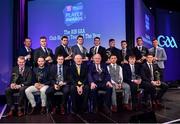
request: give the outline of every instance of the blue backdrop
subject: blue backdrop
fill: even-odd
[[[82,34],[85,39],[84,43],[85,47],[90,48],[93,44],[93,38],[96,36],[100,36],[102,40],[102,46],[108,47],[108,41],[110,38],[114,38],[118,41],[125,39],[126,34],[125,31],[125,0],[34,0],[28,2],[28,35],[32,38],[33,42],[33,48],[39,47],[39,37],[44,34],[48,39],[48,46],[54,50],[59,44],[60,38],[63,34],[69,36],[70,42],[70,47],[76,43],[76,38],[78,34]],[[120,42],[118,45],[120,46]]]

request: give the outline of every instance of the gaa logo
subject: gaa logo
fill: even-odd
[[[160,35],[160,37],[159,35],[157,39],[159,43],[160,48],[161,47],[174,48],[178,48],[178,47],[174,38],[174,37],[171,36],[171,37]]]

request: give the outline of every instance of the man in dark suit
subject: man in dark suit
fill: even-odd
[[[62,36],[61,41],[61,45],[57,47],[56,46],[55,53],[55,58],[57,59],[58,56],[61,55],[63,56],[65,60],[64,59],[64,64],[67,64],[65,65],[70,66],[72,59],[72,52],[71,48],[68,47],[68,37],[66,36]]]
[[[110,62],[109,58],[111,55],[112,54],[117,56],[117,63],[119,66],[120,62],[119,64],[120,60],[120,55],[119,57],[120,53],[120,50],[119,49],[115,47],[115,39],[109,39],[109,47],[110,48],[106,49],[106,57],[107,55],[106,59],[106,63],[109,64],[110,64]]]
[[[92,60],[93,55],[97,54],[97,53],[101,55],[102,59],[102,61],[100,62],[105,63],[107,59],[107,55],[104,53],[106,53],[106,49],[104,47],[100,46],[100,37],[95,37],[94,40],[94,46],[90,48],[89,55],[89,59]]]
[[[133,106],[133,109],[136,109],[137,105],[137,102],[136,95],[139,87],[141,87],[141,85],[140,70],[139,65],[135,64],[136,59],[134,55],[129,55],[128,58],[128,64],[124,64],[123,67],[123,76],[124,82],[128,83],[130,86],[131,90],[131,94]]]
[[[71,66],[71,72],[72,78],[71,83],[72,81],[71,92],[72,104],[72,108],[73,112],[77,113],[78,112],[87,112],[88,103],[87,105],[89,91],[88,80],[87,81],[88,73],[87,66],[84,64],[82,64],[82,56],[77,54],[78,55],[75,55],[74,59],[75,63]]]
[[[47,89],[50,85],[51,83],[49,79],[50,74],[49,71],[49,67],[48,69],[45,65],[45,59],[43,57],[39,57],[37,61],[38,65],[38,67],[34,68],[33,69],[33,85],[28,87],[25,91],[26,95],[26,96],[28,99],[30,103],[32,108],[30,112],[27,114],[31,114],[30,115],[35,113],[36,102],[33,94],[34,93],[39,91],[40,92],[41,104],[41,109],[40,113],[43,114],[47,113],[46,112],[46,100],[47,98],[45,93]]]
[[[37,60],[40,56],[45,58],[47,66],[48,65],[53,63],[54,56],[52,50],[49,48],[47,48],[47,38],[45,36],[41,36],[43,37],[40,37],[40,44],[41,46],[34,51],[34,62],[37,62]]]
[[[33,53],[34,51],[31,47],[31,45],[32,43],[30,38],[25,38],[24,42],[24,46],[23,47],[19,49],[18,54],[18,58],[20,56],[24,56],[26,61],[26,66],[32,67],[33,65]]]
[[[10,84],[10,87],[7,88],[5,92],[6,96],[7,104],[10,109],[10,110],[7,115],[8,116],[12,116],[13,114],[14,109],[15,111],[15,107],[13,101],[13,95],[14,93],[18,93],[19,91],[18,106],[18,116],[22,116],[24,113],[22,112],[23,102],[25,99],[25,90],[30,84],[31,86],[31,81],[32,73],[30,68],[26,66],[25,67],[25,62],[26,62],[24,57],[23,56],[19,56],[17,62],[18,66],[14,67],[12,73]]]
[[[51,114],[55,114],[56,112],[56,108],[59,104],[60,102],[60,98],[55,97],[54,94],[54,93],[58,92],[62,92],[63,94],[61,102],[60,110],[61,110],[60,114],[64,114],[66,109],[67,104],[68,96],[70,92],[70,71],[69,67],[63,64],[64,60],[64,57],[60,55],[58,55],[57,58],[57,63],[56,65],[52,65],[50,69],[50,78],[51,86],[47,89],[46,93],[47,97],[47,104],[50,111],[51,109]]]
[[[153,64],[153,54],[149,53],[146,58],[147,62],[142,65],[141,70],[142,82],[143,80],[142,84],[145,90],[144,92],[145,98],[146,99],[147,99],[147,95],[150,94],[153,106],[154,107],[162,107],[161,100],[162,97],[167,90],[168,89],[168,85],[160,81],[160,75],[159,68],[157,64]],[[157,94],[158,95],[154,95],[156,94],[156,87],[159,87],[160,89]]]
[[[121,42],[121,47],[122,49],[120,51],[120,56],[119,54],[120,62],[119,62],[122,66],[124,64],[128,64],[128,56],[132,54],[132,51],[131,50],[127,48],[127,41],[123,40]]]
[[[85,62],[89,61],[88,57],[88,53],[87,49],[83,46],[83,42],[84,42],[83,36],[79,35],[77,38],[77,44],[73,46],[72,47],[72,51],[73,57],[74,59],[75,55],[79,55],[78,54],[82,56],[82,61]]]
[[[137,37],[136,40],[137,46],[133,48],[133,51],[136,57],[136,63],[140,63],[139,64],[146,62],[146,56],[149,52],[147,48],[144,46],[143,45],[143,41],[142,37]]]
[[[111,80],[109,72],[108,72],[106,64],[101,64],[101,58],[100,54],[95,54],[93,57],[94,64],[93,62],[91,66],[90,64],[88,75],[88,82],[90,83],[90,87],[92,95],[93,104],[94,112],[97,112],[97,109],[99,109],[99,103],[97,107],[97,103],[99,99],[98,95],[98,91],[101,90],[105,91],[106,93],[104,97],[104,106],[103,106],[105,111],[109,113],[110,111],[111,104],[112,88]]]

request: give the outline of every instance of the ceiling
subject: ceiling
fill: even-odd
[[[180,0],[143,0],[147,7],[148,5],[149,9],[151,7],[153,9],[157,8],[164,9],[171,11],[179,11],[180,13]]]

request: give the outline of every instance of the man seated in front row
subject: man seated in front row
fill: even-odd
[[[116,55],[111,55],[110,58],[110,65],[108,65],[108,70],[110,74],[111,78],[111,83],[113,84],[112,99],[112,107],[111,109],[113,112],[117,112],[117,105],[116,94],[116,90],[118,90],[122,89],[124,93],[123,104],[123,108],[126,110],[131,110],[131,107],[129,103],[129,99],[131,94],[130,87],[127,83],[123,82],[123,76],[122,67],[118,65],[117,65],[116,61],[117,63],[117,59]]]
[[[45,112],[46,108],[45,110],[46,104],[46,95],[45,93],[50,84],[49,77],[49,72],[47,67],[45,67],[45,59],[42,57],[40,57],[37,59],[38,67],[34,68],[33,71],[33,81],[34,85],[31,86],[26,89],[25,92],[28,99],[31,104],[32,108],[30,112],[27,114],[34,114],[35,112],[36,103],[35,100],[33,93],[37,92],[38,91],[40,92],[41,104],[41,109],[40,113],[43,114],[45,114],[46,110]]]
[[[97,105],[97,103],[99,99],[98,94],[99,96],[98,91],[101,90],[105,91],[106,93],[104,97],[104,110],[108,115],[110,111],[111,102],[112,90],[112,85],[110,81],[111,81],[110,75],[107,69],[107,68],[106,64],[101,64],[101,58],[100,54],[96,54],[93,57],[93,61],[95,62],[91,64],[89,68],[88,76],[88,80],[90,84],[90,88],[92,93],[93,107],[95,114],[99,108]]]
[[[123,67],[123,76],[124,82],[128,83],[130,87],[131,91],[132,105],[133,109],[136,110],[138,106],[137,96],[138,90],[141,86],[142,88],[142,85],[141,80],[142,82],[140,75],[140,70],[139,65],[134,62],[136,62],[136,58],[135,55],[132,54],[128,56],[128,64],[124,64]]]
[[[71,77],[72,75],[71,80],[72,84],[71,89],[72,107],[73,112],[78,113],[76,112],[84,113],[82,112],[87,112],[88,108],[87,110],[88,104],[87,105],[88,99],[89,89],[87,77],[88,72],[87,67],[86,65],[82,63],[83,61],[82,56],[78,54],[76,56],[75,54],[74,61],[75,62],[71,67]]]
[[[155,108],[159,108],[163,107],[161,103],[161,99],[164,94],[167,90],[168,89],[168,85],[162,82],[161,82],[160,78],[160,74],[158,65],[153,63],[153,54],[149,53],[146,58],[147,60],[147,62],[143,64],[141,69],[142,81],[143,81],[142,84],[144,85],[145,93],[144,92],[145,96],[145,100],[147,99],[147,95],[150,94],[152,102],[153,107]],[[160,89],[156,95],[156,87],[159,87]]]
[[[18,106],[18,116],[23,116],[24,113],[23,113],[21,109],[22,109],[23,105],[23,101],[25,98],[25,89],[31,84],[31,80],[32,74],[31,69],[29,67],[25,66],[26,61],[24,57],[23,56],[19,56],[17,60],[17,62],[18,66],[15,66],[13,69],[10,83],[10,87],[7,88],[5,92],[6,96],[7,104],[10,109],[10,110],[7,114],[7,116],[12,116],[13,114],[13,110],[14,112],[15,108],[13,100],[13,95],[14,93],[18,93],[19,91]]]
[[[57,64],[50,67],[50,79],[52,86],[48,88],[46,92],[47,98],[47,104],[48,108],[51,112],[51,114],[55,114],[56,112],[56,107],[60,105],[60,114],[64,114],[65,113],[68,97],[70,90],[70,72],[69,67],[64,64],[64,57],[62,55],[58,55],[57,58]],[[62,97],[55,97],[53,93],[60,92],[60,90],[63,94]],[[61,101],[61,106],[60,104]]]

